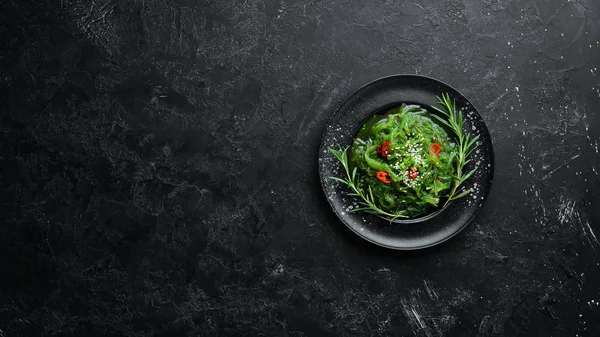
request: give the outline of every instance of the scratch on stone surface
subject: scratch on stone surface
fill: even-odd
[[[97,22],[102,20],[103,21],[105,20],[108,14],[112,13],[113,10],[116,5],[113,5],[112,7],[104,11],[104,13],[98,17],[90,21],[87,25],[84,30],[85,31],[89,30],[91,25],[95,24]],[[101,10],[105,7],[103,5],[103,7]]]
[[[324,109],[318,109],[317,114],[311,118],[313,119],[305,129],[306,121],[307,123],[307,118],[308,114],[306,114],[302,120],[298,129],[298,134],[302,133],[304,137],[307,136],[310,129],[310,125],[314,123],[314,121],[319,119],[321,114],[324,112]],[[319,88],[315,90],[315,94],[313,98],[308,106],[307,111],[309,111],[313,108],[318,95],[316,94],[322,91],[322,90],[329,81],[331,76],[327,76],[323,81]]]
[[[487,327],[490,317],[491,316],[488,315],[484,316],[480,323],[479,329],[479,333],[485,333],[487,329]]]
[[[493,254],[486,254],[486,258],[490,259],[494,261],[501,262],[508,260],[510,257],[511,256],[504,255],[491,249],[487,248],[484,247],[484,248],[492,253]]]
[[[578,30],[573,39],[568,45],[567,48],[571,47],[573,44],[583,36],[584,29],[586,24],[586,22],[584,19],[580,24]],[[576,8],[580,10],[578,14],[583,14],[579,7]]]
[[[570,2],[565,2],[551,15],[548,18],[545,22],[545,25],[546,27],[550,25],[554,19],[558,18],[560,13],[564,7],[572,3]]]
[[[456,288],[455,291],[456,291],[456,295],[449,301],[449,304],[454,307],[460,307],[460,306],[470,302],[473,300],[473,291],[469,290],[465,290],[460,288]]]
[[[571,67],[560,70],[558,72],[562,74],[563,73],[578,70],[582,68],[583,68],[583,64],[580,65]]]
[[[429,330],[421,316],[417,311],[413,305],[408,305],[405,300],[401,300],[402,306],[405,316],[408,318],[410,325],[417,329],[417,331],[421,331],[427,335],[428,337],[432,337],[431,331]]]
[[[582,153],[580,153],[578,154],[573,156],[568,160],[551,171],[542,177],[542,180],[545,180],[549,178],[556,172],[563,167],[567,165],[574,160],[579,157]]]
[[[556,279],[560,280],[559,274],[558,274],[548,258],[544,256],[543,259],[544,263],[545,261],[545,266],[550,269],[550,270],[552,274]]]
[[[431,299],[439,299],[439,295],[438,294],[429,284],[425,279],[424,282],[427,293]]]
[[[596,249],[596,245],[600,247],[600,241],[599,241],[590,225],[589,221],[586,218],[582,219],[580,214],[577,211],[577,216],[580,223],[582,227],[582,231],[584,235],[592,247],[592,248]]]
[[[493,101],[486,106],[485,109],[486,110],[487,110],[495,106],[507,93],[508,92],[504,92]]]
[[[561,203],[559,206],[559,214],[558,219],[561,224],[564,224],[568,222],[568,220],[572,219],[576,202],[573,200],[567,200],[565,201],[561,196]]]
[[[411,309],[411,310],[414,316],[422,329],[426,328],[426,327],[421,319],[419,314],[418,314],[414,308]]]

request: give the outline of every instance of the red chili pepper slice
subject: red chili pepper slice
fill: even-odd
[[[376,150],[383,158],[387,158],[391,151],[391,145],[389,141],[385,141],[382,145],[378,145],[376,149]]]
[[[389,141],[385,141],[382,146],[381,153],[382,151],[382,155],[385,159],[390,154],[391,150],[391,145]]]
[[[408,177],[411,179],[416,179],[418,175],[418,170],[415,168],[410,168],[408,171]]]
[[[435,156],[438,156],[441,150],[441,147],[439,143],[435,142],[431,144],[431,150]]]
[[[389,179],[389,174],[386,172],[382,171],[378,171],[376,175],[377,179],[378,179],[381,181],[386,184],[390,184],[391,182]]]

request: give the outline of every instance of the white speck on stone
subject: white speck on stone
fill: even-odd
[[[277,276],[281,275],[284,271],[284,266],[282,264],[278,264],[271,273],[271,276]]]

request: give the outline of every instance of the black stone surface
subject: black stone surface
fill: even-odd
[[[595,0],[349,1],[40,0],[0,1],[0,336],[215,336],[219,335],[338,336],[597,336],[600,332],[600,165],[599,161],[600,133],[600,2]],[[455,238],[434,248],[416,252],[387,251],[364,242],[347,230],[332,213],[320,189],[316,162],[319,140],[328,118],[345,96],[369,80],[396,73],[415,73],[437,78],[457,88],[479,109],[493,137],[496,157],[495,181],[489,199],[473,224]]]

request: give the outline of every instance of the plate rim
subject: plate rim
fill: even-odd
[[[331,209],[339,220],[349,229],[364,240],[381,247],[395,250],[408,251],[424,249],[439,245],[447,241],[460,233],[473,222],[483,207],[488,198],[492,188],[495,174],[495,157],[493,139],[487,125],[479,111],[471,101],[457,89],[443,81],[427,76],[416,74],[393,74],[374,79],[360,86],[344,97],[327,121],[324,132],[322,133],[319,148],[319,160],[321,157],[321,151],[323,151],[325,144],[325,137],[327,133],[327,127],[333,122],[334,118],[339,111],[344,106],[363,89],[377,82],[392,78],[407,77],[420,78],[437,82],[452,89],[462,96],[471,106],[480,117],[485,127],[490,139],[490,163],[491,165],[490,170],[491,174],[490,183],[490,187],[484,196],[484,202],[466,222],[457,230],[443,239],[425,245],[410,247],[401,247],[384,244],[363,235],[341,218],[339,213],[325,193],[325,183],[321,166],[318,166],[321,189]],[[398,225],[408,225],[406,224],[395,224]]]

